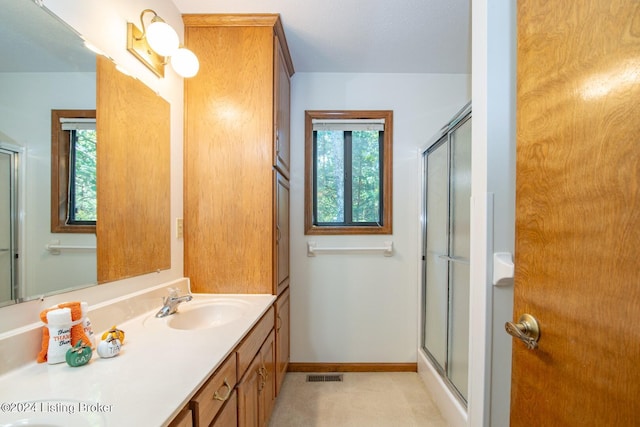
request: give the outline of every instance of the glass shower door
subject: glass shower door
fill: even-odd
[[[470,111],[445,132],[441,138],[423,153],[424,181],[423,273],[423,348],[445,381],[458,397],[466,403],[468,388],[469,294],[470,217],[471,177],[471,118]]]
[[[471,119],[458,126],[451,134],[450,139],[451,148],[450,187],[451,198],[450,203],[450,237],[449,254],[451,259],[449,263],[450,275],[449,281],[450,293],[450,332],[448,366],[449,378],[466,401],[468,389],[469,306],[470,266],[469,262],[470,248],[470,208],[471,186]]]
[[[449,203],[448,184],[448,163],[449,153],[446,137],[435,145],[434,149],[426,156],[426,189],[428,196],[426,200],[426,209],[428,213],[426,224],[426,234],[430,237],[425,240],[425,262],[424,281],[430,285],[424,288],[425,297],[424,304],[424,323],[430,327],[424,327],[424,346],[428,351],[430,355],[437,363],[436,368],[442,372],[446,364],[447,357],[448,273],[448,262],[440,256],[448,252],[448,207]]]

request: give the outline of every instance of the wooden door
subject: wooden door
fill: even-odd
[[[640,424],[640,261],[638,257],[640,238],[640,1],[580,0],[569,1],[519,0],[518,7],[516,231],[514,309],[514,323],[523,312],[533,315],[539,322],[541,333],[537,349],[529,350],[515,339],[513,347],[511,426],[631,426]]]

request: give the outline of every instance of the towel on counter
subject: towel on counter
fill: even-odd
[[[47,313],[52,310],[59,308],[57,307],[53,307],[41,311],[40,316],[41,321],[46,325],[42,329],[43,333],[42,334],[42,342],[41,349],[36,359],[38,363],[43,363],[47,361],[47,357],[49,340],[50,336],[49,335],[49,329],[47,325],[48,321],[47,320]]]
[[[47,325],[47,312],[61,308],[69,308],[71,311],[72,320],[75,324],[71,328],[71,345],[74,346],[78,341],[82,340],[86,345],[91,346],[91,340],[86,334],[84,330],[82,315],[81,302],[77,301],[73,302],[62,303],[44,310],[40,314],[40,320],[44,323],[41,349],[36,359],[38,363],[43,363],[47,361],[47,355],[50,335],[48,326]]]

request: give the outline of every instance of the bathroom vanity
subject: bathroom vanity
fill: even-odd
[[[74,426],[134,426],[143,425],[166,426],[266,426],[276,398],[276,333],[282,326],[275,294],[194,294],[193,300],[180,305],[176,314],[156,319],[162,295],[166,295],[166,283],[139,295],[89,310],[98,336],[114,322],[127,333],[119,356],[108,359],[100,359],[95,351],[89,364],[81,367],[71,367],[66,364],[38,364],[34,361],[0,376],[1,427],[47,421],[47,425]],[[31,333],[39,332],[39,325],[33,324]],[[10,339],[5,333],[0,339]]]

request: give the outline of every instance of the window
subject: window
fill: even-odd
[[[51,194],[51,233],[95,233],[97,207],[96,184],[96,143],[95,110],[52,110]]]
[[[306,158],[305,163],[305,234],[392,234],[392,111],[305,111]]]

